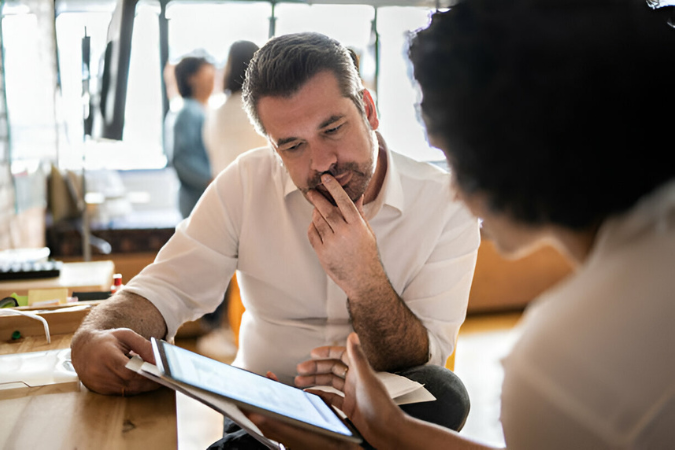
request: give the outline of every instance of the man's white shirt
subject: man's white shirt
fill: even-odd
[[[307,236],[313,208],[293,182],[272,149],[265,147],[244,153],[211,183],[190,216],[177,226],[175,234],[160,251],[155,261],[128,283],[125,289],[149,299],[162,314],[168,327],[167,339],[172,339],[180,325],[212,311],[222,302],[224,293],[235,269],[245,309],[240,331],[239,350],[234,365],[262,374],[271,369],[283,382],[292,383],[298,363],[308,359],[311,349],[325,345],[343,345],[352,328],[347,307],[347,296],[323,270]],[[378,197],[364,208],[367,220],[376,236],[382,263],[394,289],[429,331],[430,364],[443,365],[453,350],[459,327],[464,321],[480,237],[476,219],[455,199],[450,187],[450,175],[433,166],[387,151],[387,173]]]

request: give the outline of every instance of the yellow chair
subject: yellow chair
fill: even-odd
[[[452,354],[447,359],[445,367],[450,370],[454,372],[456,349],[457,345],[455,342],[455,349],[454,349]]]
[[[232,277],[228,291],[228,311],[227,311],[229,323],[234,335],[234,340],[237,347],[239,346],[239,331],[240,329],[242,316],[245,310],[241,298],[237,280],[236,274]]]

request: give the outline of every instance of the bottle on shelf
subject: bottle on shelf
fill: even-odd
[[[122,289],[123,286],[122,281],[122,275],[120,274],[114,274],[113,277],[113,284],[111,287],[111,295],[113,295]]]

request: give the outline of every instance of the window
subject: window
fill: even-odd
[[[380,65],[378,85],[379,109],[381,113],[381,130],[391,148],[414,159],[431,161],[444,160],[443,153],[439,150],[429,146],[426,139],[425,129],[416,110],[421,96],[412,76],[412,66],[407,56],[409,42],[412,32],[428,24],[432,10],[424,8],[404,7],[383,7],[378,9],[378,31],[380,35]]]
[[[267,1],[206,3],[173,1],[167,6],[169,41],[169,62],[174,63],[185,54],[201,52],[211,56],[219,69],[219,81],[231,43],[244,38],[262,46],[269,37],[272,15],[276,35],[302,31],[316,31],[332,36],[359,54],[363,82],[375,95],[381,117],[381,131],[391,148],[419,160],[442,160],[442,152],[428,147],[423,127],[417,114],[418,91],[412,80],[412,71],[406,55],[410,32],[427,24],[432,9],[412,7],[374,7],[369,5],[339,4],[277,3],[274,7]],[[124,138],[124,142],[83,142],[83,115],[81,41],[86,32],[91,38],[91,92],[98,92],[99,66],[114,3],[105,3],[86,5],[86,11],[68,11],[57,15],[56,24],[62,97],[57,109],[58,120],[63,123],[61,161],[70,160],[69,166],[80,167],[83,153],[89,168],[129,169],[165,167],[166,159],[162,150],[162,102],[159,42],[159,4],[152,1],[142,1],[137,5],[132,44]],[[34,111],[31,105],[42,104],[46,93],[39,90],[46,84],[35,78],[36,70],[24,70],[38,63],[12,63],[16,71],[7,75],[10,120],[18,127],[13,137],[30,153],[31,149],[54,148],[54,132],[53,111]],[[6,58],[27,58],[32,54],[31,36],[38,23],[30,13],[4,18]],[[24,140],[37,127],[47,128],[50,132],[38,133],[40,142]],[[223,100],[222,87],[218,81],[211,104],[216,105]],[[379,49],[379,79],[375,81],[376,55]],[[373,22],[377,25],[380,46],[377,50]]]
[[[275,9],[276,23],[276,35],[310,31],[322,33],[339,41],[345,46],[361,50],[365,49],[371,41],[371,30],[375,12],[373,6],[361,5],[313,5],[289,3],[279,3]]]
[[[90,37],[91,47],[90,82],[90,93],[95,96],[100,89],[101,63],[106,43],[108,26],[112,15],[112,4],[108,11],[88,12],[63,12],[56,17],[56,28],[62,86],[62,110],[67,148],[60,157],[60,164],[66,167],[81,167],[83,158],[87,168],[132,169],[163,168],[167,162],[162,149],[162,107],[161,72],[159,50],[159,5],[150,3],[138,3],[132,38],[123,142],[100,142],[92,140],[85,141],[83,122],[85,103],[82,93],[82,38],[86,35]]]
[[[67,150],[60,157],[62,165],[77,168],[81,166],[84,137],[83,119],[85,114],[85,98],[83,98],[83,79],[82,40],[85,34],[90,37],[91,58],[90,73],[90,93],[98,92],[100,75],[99,58],[105,51],[107,29],[113,10],[97,12],[72,12],[59,14],[56,19],[56,29],[57,43],[59,50],[59,66],[61,82],[61,118],[66,125],[63,130],[64,145]]]
[[[225,63],[231,44],[237,40],[248,40],[262,46],[268,38],[269,32],[269,20],[272,11],[271,4],[266,2],[193,3],[171,3],[167,6],[167,17],[169,21],[169,60],[174,61],[184,55],[199,49],[203,49],[221,65]]]
[[[20,5],[12,7],[4,6],[2,22],[2,42],[4,53],[4,61],[6,96],[8,120],[10,131],[13,161],[46,159],[55,160],[57,150],[57,136],[54,101],[56,81],[53,55],[47,49],[54,46],[44,45],[41,40],[48,39],[49,33],[40,28],[40,19],[26,6]]]
[[[217,106],[224,101],[224,97],[222,84],[224,68],[229,52],[230,47],[236,40],[249,40],[261,46],[267,41],[269,34],[269,22],[272,12],[272,4],[264,2],[194,3],[171,2],[167,8],[167,17],[169,21],[169,62],[175,64],[183,56],[193,53],[204,53],[213,59],[217,69],[216,84],[211,101],[212,106]],[[172,101],[171,109],[177,111],[183,103],[179,101]]]
[[[276,6],[276,35],[280,35],[301,32],[319,32],[335,39],[353,50],[359,58],[360,64],[360,72],[365,86],[375,95],[375,36],[372,29],[373,21],[375,17],[375,10],[372,6],[364,5],[314,5],[283,3]]]
[[[136,9],[136,16],[132,39],[125,119],[124,142],[130,144],[125,148],[128,152],[116,158],[127,164],[137,160],[138,165],[132,168],[160,168],[165,166],[166,162],[162,145],[162,123],[163,119],[161,78],[162,74],[159,49],[159,5],[139,4]]]

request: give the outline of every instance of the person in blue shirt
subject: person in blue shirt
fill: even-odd
[[[182,109],[177,113],[173,126],[173,144],[172,163],[176,171],[180,184],[178,203],[180,212],[184,218],[190,215],[191,211],[212,179],[210,163],[202,137],[202,130],[205,119],[207,102],[214,88],[215,68],[208,60],[202,57],[195,57],[189,56],[182,59],[175,67],[175,76],[178,89],[184,103]]]

